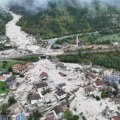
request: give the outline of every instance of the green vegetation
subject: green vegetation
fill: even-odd
[[[0,81],[0,94],[7,93],[9,89],[8,88],[7,83],[3,81]]]
[[[109,85],[107,89],[106,87],[106,90],[102,91],[101,96],[101,98],[106,98],[110,96],[110,95],[117,96],[118,94],[118,86],[115,84],[111,84],[113,85]]]
[[[66,110],[68,111],[65,111],[64,116],[65,114],[65,119],[68,120],[79,120],[79,116],[75,115],[73,115],[73,114],[70,110]]]
[[[109,8],[107,10],[100,7],[100,3],[95,1],[92,4],[95,10],[91,9],[91,6],[87,5],[87,3],[85,7],[83,7],[77,4],[76,0],[65,0],[65,2],[55,1],[52,2],[52,1],[48,3],[48,8],[50,9],[41,9],[39,8],[38,12],[35,14],[31,12],[31,13],[26,10],[22,7],[18,5],[14,6],[11,6],[11,10],[12,10],[15,12],[22,14],[23,16],[19,22],[18,23],[22,28],[22,29],[28,33],[39,36],[39,35],[43,38],[49,38],[72,34],[79,33],[89,32],[94,31],[101,31],[101,34],[111,34],[111,30],[115,33],[120,31],[119,26],[120,21],[119,17],[114,20],[116,21],[113,21],[114,16],[112,15],[115,14],[119,14],[119,10],[117,8],[109,6],[108,4],[107,8]],[[32,4],[31,2],[30,6]],[[71,2],[72,4],[72,5],[70,4]]]
[[[0,105],[1,114],[4,115],[8,114],[9,113],[8,108],[12,105],[16,103],[16,101],[14,97],[14,96],[11,97],[9,97],[8,102],[8,103]]]
[[[39,57],[37,56],[32,56],[28,57],[20,58],[14,59],[18,61],[23,61],[27,62],[32,61],[30,62],[35,62],[39,61]]]
[[[10,49],[14,47],[11,46],[5,46],[5,44],[1,43],[0,44],[0,50],[2,50],[0,51]]]
[[[120,34],[113,34],[111,35],[107,35],[101,36],[101,37],[97,39],[97,41],[103,43],[101,42],[112,41],[118,41],[119,43],[120,39]]]
[[[109,96],[109,92],[107,91],[103,91],[101,94],[101,98],[107,98]]]
[[[0,35],[5,35],[5,27],[6,23],[12,19],[12,16],[8,13],[7,13],[0,8]]]
[[[99,101],[100,99],[100,97],[98,96],[96,96],[96,100]]]
[[[9,108],[8,104],[4,104],[0,106],[1,113],[2,115],[6,115],[8,112],[8,106]]]
[[[4,61],[0,61],[0,70],[6,70],[12,72],[12,67],[11,69],[12,65],[16,64],[20,64],[18,63],[23,64],[27,62],[36,62],[40,59],[36,56],[37,57],[32,56],[30,57],[19,58],[12,60]]]
[[[16,101],[14,97],[15,96],[11,96],[10,98],[9,96],[8,102],[9,106],[10,106],[15,103],[16,103]]]
[[[62,55],[61,55],[57,57],[61,60],[60,61],[64,62],[75,63],[90,63],[92,62],[93,64],[102,66],[108,68],[113,68],[117,70],[120,70],[120,51],[111,52],[107,52],[99,53],[100,54],[96,53],[83,53],[80,51],[79,50],[78,54]]]
[[[51,89],[49,88],[45,90],[43,90],[42,95],[44,95],[51,92]]]
[[[12,70],[11,67],[12,65],[20,63],[24,63],[22,61],[12,60],[8,61],[0,61],[0,70],[8,70],[8,71]]]
[[[37,110],[35,111],[31,114],[30,115],[28,118],[28,120],[40,120],[40,119],[42,116],[42,114],[38,111]]]

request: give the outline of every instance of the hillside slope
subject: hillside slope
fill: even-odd
[[[6,23],[12,19],[12,16],[10,14],[5,12],[5,11],[0,8],[0,35],[4,35],[5,33],[5,27]]]
[[[19,22],[18,21],[18,25],[22,27],[22,29],[28,33],[39,36],[42,36],[42,38],[49,38],[61,36],[71,34],[83,32],[99,31],[103,31],[107,29],[109,31],[113,30],[115,32],[120,30],[120,10],[112,6],[107,6],[107,10],[106,8],[101,8],[99,2],[93,2],[93,6],[85,5],[87,6],[82,7],[75,2],[76,1],[70,0],[72,1],[72,5],[67,2],[61,3],[63,2],[49,2],[48,8],[46,9],[41,9],[39,8],[37,13],[31,13],[28,11],[26,11],[24,7],[16,6],[11,6],[11,10],[15,11],[13,12],[21,13],[23,16]]]

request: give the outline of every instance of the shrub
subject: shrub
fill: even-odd
[[[99,101],[100,99],[100,97],[98,96],[96,96],[96,100]]]
[[[11,105],[15,103],[16,103],[16,101],[14,97],[12,96],[13,97],[9,97],[8,102],[9,105]]]

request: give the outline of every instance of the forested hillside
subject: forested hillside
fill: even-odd
[[[109,32],[113,31],[114,32],[118,32],[120,29],[120,11],[118,8],[111,6],[107,5],[107,8],[103,7],[101,7],[100,3],[95,1],[93,2],[92,6],[88,5],[87,5],[83,7],[77,4],[76,1],[77,0],[68,0],[73,2],[70,5],[69,2],[63,2],[65,3],[59,2],[49,2],[47,9],[43,9],[39,8],[37,13],[26,11],[24,7],[17,6],[11,6],[11,10],[12,10],[18,13],[21,13],[23,16],[19,22],[18,23],[22,28],[25,31],[31,34],[33,34],[39,36],[39,35],[43,37],[41,38],[49,38],[61,36],[71,34],[83,32],[100,31],[104,33],[105,32],[109,33]]]
[[[8,13],[7,13],[1,9],[0,10],[0,35],[4,35],[5,33],[5,27],[6,23],[12,19],[12,16]]]

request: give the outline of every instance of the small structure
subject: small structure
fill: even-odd
[[[63,90],[65,91],[66,89],[66,83],[60,83],[62,84],[58,84],[57,87],[58,89]]]
[[[65,67],[63,63],[59,63],[56,65],[56,69],[61,69],[65,70],[66,69],[66,65]]]
[[[62,72],[59,72],[59,73],[62,77],[66,77],[67,75]]]
[[[14,64],[12,67],[13,71],[19,73],[23,73],[32,68],[33,68],[34,64],[32,62],[28,62],[25,64]]]
[[[110,83],[111,84],[119,84],[120,79],[120,75],[114,74],[107,76],[103,79],[106,79],[104,80]]]
[[[94,86],[87,86],[89,87],[85,87],[85,92],[88,94],[92,94],[95,90]]]
[[[26,65],[28,69],[29,69],[33,68],[34,64],[32,62],[28,62],[24,65]]]
[[[23,113],[19,113],[21,114],[17,115],[16,120],[26,120],[26,118],[24,114]]]
[[[4,76],[0,75],[0,81],[5,81],[6,79]]]
[[[40,79],[43,80],[47,80],[48,78],[48,74],[46,72],[42,72],[40,75]]]
[[[53,113],[49,113],[44,120],[57,120],[55,117],[54,113],[52,112]]]
[[[23,73],[27,71],[27,66],[25,65],[20,64],[16,64],[12,66],[13,71],[19,73]]]
[[[37,93],[33,93],[29,95],[28,98],[29,99],[31,104],[35,104],[38,103],[43,102],[43,100],[39,94]]]
[[[56,57],[52,57],[51,60],[53,63],[58,63],[59,61],[60,60]]]
[[[57,120],[54,115],[52,115],[47,117],[43,120]]]
[[[48,106],[55,106],[58,102],[58,100],[54,94],[55,93],[50,94],[52,93],[45,95],[44,97],[44,101],[47,105]]]
[[[63,109],[61,105],[57,105],[59,106],[55,106],[53,109],[54,114],[57,119],[63,119],[64,113]]]
[[[114,116],[111,120],[120,120],[120,115],[116,115],[118,116]]]
[[[95,74],[91,72],[86,74],[86,79],[87,77],[90,81],[91,79],[91,83],[92,82],[97,80],[97,78],[96,74]]]
[[[15,88],[16,84],[15,78],[16,80],[15,76],[11,75],[13,76],[8,77],[6,80],[7,84],[10,88],[11,89],[15,89],[16,87]]]
[[[4,71],[6,72],[2,72],[2,74],[4,77],[8,78],[13,75],[12,74],[11,72]]]
[[[60,100],[65,99],[67,95],[66,92],[65,92],[62,90],[57,90],[55,93],[55,94],[59,101]]]
[[[40,83],[34,84],[34,86],[38,92],[42,92],[50,87],[48,85],[46,82],[42,82]]]
[[[97,91],[100,91],[104,89],[105,85],[105,81],[101,80],[96,80],[98,81],[95,81],[93,85],[94,85]]]

